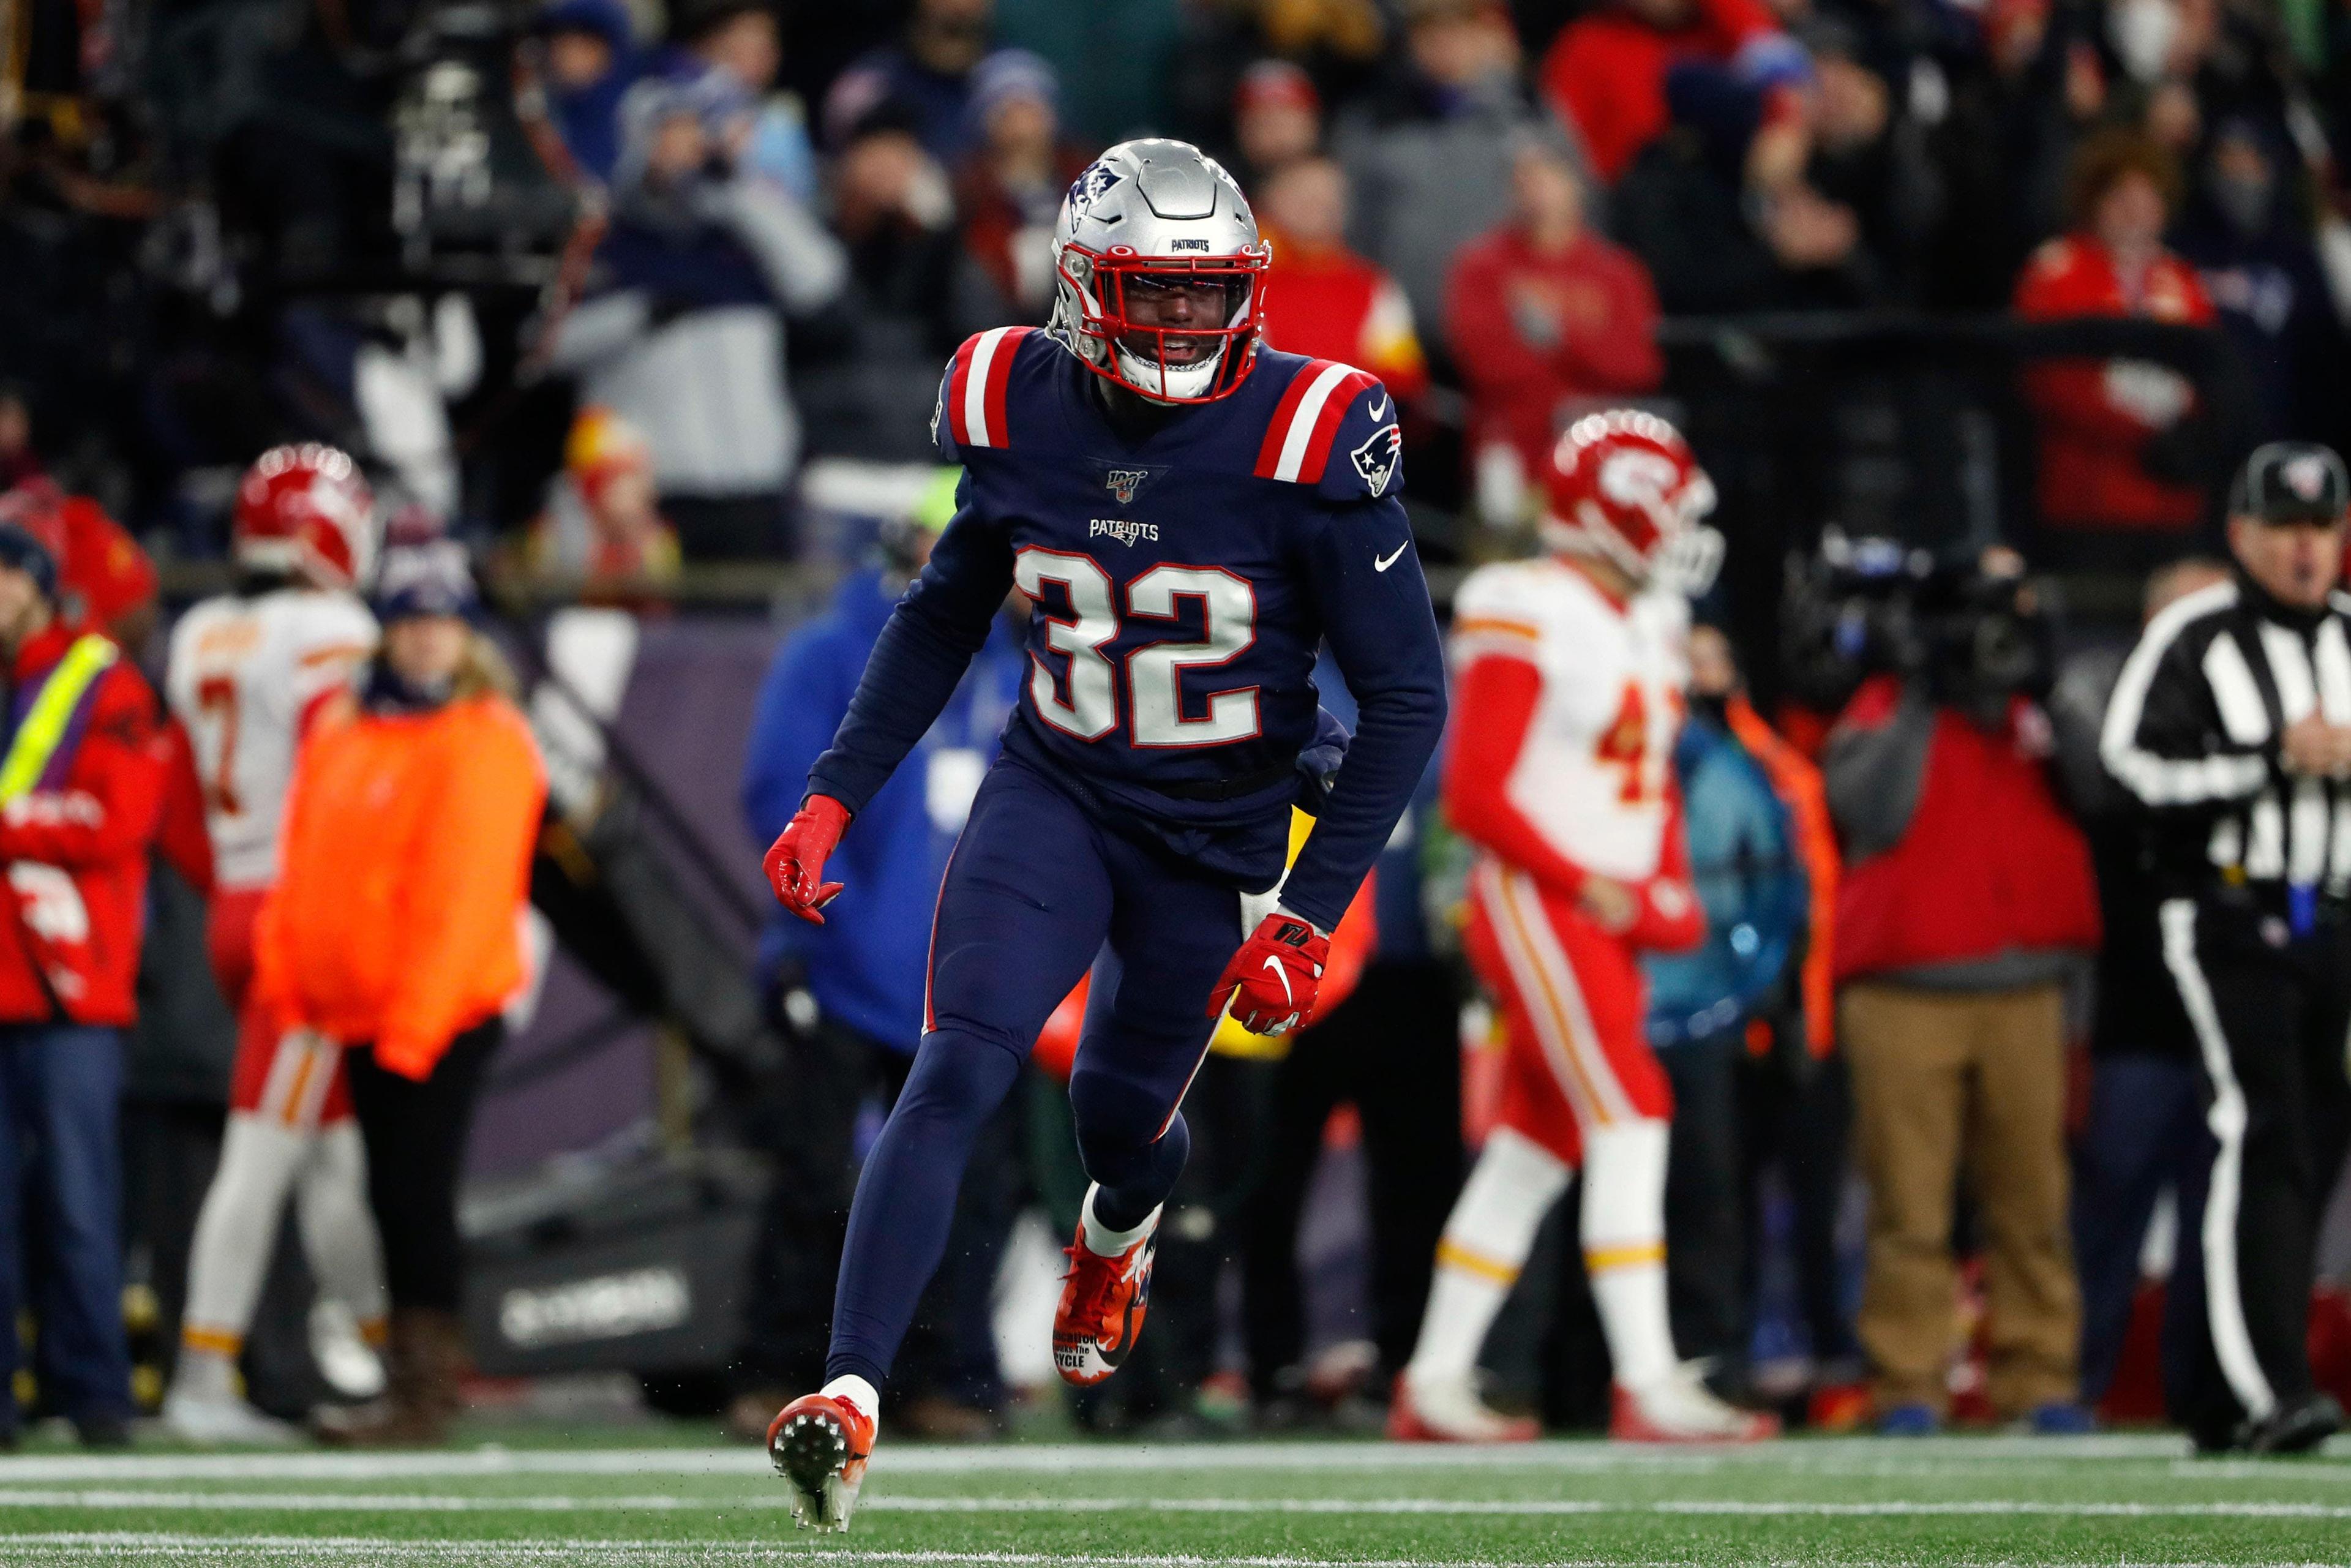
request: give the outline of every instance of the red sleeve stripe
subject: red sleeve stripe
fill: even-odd
[[[1003,448],[1008,444],[1007,427],[1007,392],[1020,339],[1034,329],[1023,327],[992,329],[967,340],[957,352],[948,393],[950,430],[958,446]]]
[[[1308,484],[1320,483],[1334,435],[1353,399],[1374,384],[1374,377],[1337,361],[1313,361],[1301,369],[1287,389],[1269,427],[1255,472],[1259,476]]]

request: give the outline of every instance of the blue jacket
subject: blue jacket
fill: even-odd
[[[895,1049],[912,1052],[919,1039],[930,925],[945,866],[982,775],[997,756],[999,732],[1017,698],[1023,669],[1018,632],[1000,617],[948,705],[901,768],[863,806],[827,867],[827,876],[846,884],[820,927],[778,914],[762,946],[769,970],[790,956],[805,963],[810,993],[825,1014]],[[796,629],[779,648],[763,685],[751,735],[741,791],[747,824],[758,846],[764,851],[799,807],[810,766],[831,742],[897,595],[879,570],[867,570],[846,580],[826,612]]]
[[[1780,981],[1806,927],[1809,894],[1803,869],[1795,852],[1792,821],[1761,767],[1724,727],[1695,715],[1685,726],[1674,757],[1682,792],[1694,883],[1708,918],[1703,945],[1688,953],[1653,956],[1643,960],[1650,986],[1648,1035],[1661,1048],[1738,1028]]]

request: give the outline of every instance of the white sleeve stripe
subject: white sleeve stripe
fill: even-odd
[[[2217,700],[2223,726],[2232,741],[2244,746],[2259,745],[2270,738],[2271,727],[2268,713],[2254,678],[2233,636],[2217,636],[2208,648],[2201,667]]]
[[[2351,725],[2351,639],[2346,639],[2341,619],[2331,617],[2323,623],[2316,637],[2314,660],[2321,711],[2331,724]]]
[[[2298,634],[2266,620],[2259,627],[2262,653],[2276,686],[2283,720],[2288,727],[2309,716],[2317,706],[2317,695],[2308,653]]]
[[[1324,405],[1338,383],[1354,372],[1352,367],[1341,362],[1331,362],[1318,375],[1292,413],[1274,476],[1282,481],[1296,482],[1306,457],[1312,434]]]
[[[965,421],[972,444],[984,447],[998,445],[997,435],[987,425],[987,390],[992,361],[1003,340],[1010,333],[1012,328],[997,328],[982,333],[975,348],[965,387]]]
[[[2159,664],[2181,632],[2194,620],[2235,602],[2235,584],[2225,582],[2184,597],[2156,616],[2124,664],[2101,729],[2099,753],[2107,771],[2144,803],[2156,808],[2244,798],[2261,788],[2268,774],[2267,763],[2260,757],[2220,756],[2181,759],[2162,758],[2137,744],[2148,691]]]

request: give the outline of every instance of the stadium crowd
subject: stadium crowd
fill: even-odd
[[[2344,1151],[2343,1073],[2314,1069],[2288,1134],[2263,1100],[2249,1145],[2158,925],[2150,787],[2101,733],[2138,628],[2061,624],[2030,570],[2046,559],[2143,582],[2148,618],[2223,580],[2275,593],[2270,534],[2328,538],[2339,575],[2345,499],[2339,460],[2297,504],[2261,442],[2351,444],[2351,12],[2297,0],[918,0],[898,6],[553,0],[516,13],[513,108],[474,124],[495,222],[521,238],[462,253],[402,216],[436,122],[415,45],[450,6],[242,0],[176,7],[35,5],[0,152],[0,638],[14,727],[0,766],[13,939],[0,952],[0,1319],[37,1316],[38,1407],[111,1444],[133,1409],[120,1298],[129,1214],[180,1346],[179,1430],[203,1441],[287,1435],[242,1396],[291,1415],[319,1383],[247,1338],[289,1194],[320,1287],[348,1319],[316,1334],[329,1385],[390,1403],[326,1425],[346,1441],[429,1440],[459,1407],[455,1196],[463,1132],[527,954],[508,929],[545,803],[544,741],[526,737],[464,560],[498,580],[660,615],[712,563],[794,563],[840,579],[822,612],[789,629],[747,744],[742,834],[747,857],[797,806],[889,611],[953,507],[953,481],[924,473],[910,504],[844,534],[804,482],[816,463],[931,463],[940,367],[974,331],[1043,323],[1070,180],[1113,140],[1149,131],[1195,141],[1224,161],[1255,202],[1272,258],[1267,342],[1378,375],[1398,402],[1425,554],[1470,563],[1524,551],[1566,423],[1605,406],[1678,411],[1690,393],[1669,350],[1693,319],[1786,329],[1790,319],[2062,326],[2107,318],[2193,329],[2210,363],[2074,341],[2019,363],[2033,473],[1997,538],[1747,540],[1727,456],[1719,523],[1745,570],[1699,609],[1674,756],[1707,936],[1695,950],[1651,961],[1649,1039],[1674,1104],[1665,1206],[1673,1342],[1731,1402],[1891,1434],[1988,1418],[2052,1433],[2166,1407],[2145,1392],[2146,1260],[2172,1276],[2162,1373],[2172,1416],[2213,1448],[2239,1442],[2248,1356],[2291,1401],[2351,1372],[2351,1315],[2321,1298],[2312,1342],[2338,1348],[2294,1374],[2320,1224]],[[1090,1429],[1211,1430],[1243,1413],[1266,1427],[1379,1421],[1436,1286],[1476,1267],[1447,1246],[1447,1212],[1503,1096],[1459,913],[1470,852],[1435,770],[1341,934],[1326,1014],[1293,1040],[1231,1027],[1190,1092],[1194,1156],[1163,1241],[1151,1338],[1121,1380],[1072,1400]],[[738,1427],[763,1428],[821,1362],[862,1109],[903,1083],[920,1027],[929,913],[948,851],[1017,695],[1021,658],[1013,606],[915,759],[864,811],[835,862],[849,888],[822,928],[784,930],[757,977],[788,1048],[763,1145],[777,1174],[749,1264],[752,1304],[729,1352]],[[1000,1430],[1009,1397],[996,1364],[991,1287],[1017,1215],[1041,1204],[1066,1232],[1085,1190],[1059,1094],[1019,1098],[988,1133],[894,1393],[899,1425],[972,1439]],[[1571,1220],[1553,1217],[1484,1348],[1492,1403],[1562,1424],[1605,1425],[1605,1361]],[[232,559],[235,602],[292,593],[308,605],[269,645],[285,756],[258,773],[274,840],[239,860],[233,688],[261,632],[172,635],[151,556],[177,569]],[[1325,1150],[1361,1145],[1369,1231],[1359,1333],[1333,1353],[1298,1261]],[[2351,854],[2298,877],[2291,915],[2247,941],[2304,956],[2314,930],[2334,940]],[[2249,1349],[2206,1327],[2210,1269],[2263,1293]],[[2350,731],[2279,737],[2305,784],[2351,769]],[[174,1053],[234,1006],[248,1033],[236,1071]],[[2206,1220],[2208,1179],[2264,1194],[2266,1235]],[[370,779],[409,779],[462,829],[387,816]],[[200,951],[209,915],[224,996],[133,954]],[[2343,1022],[2327,988],[2251,1026],[2283,1035]],[[264,451],[338,498],[280,500]],[[1069,1072],[1070,1030],[1049,1027],[1033,1076]],[[344,866],[335,846],[380,840],[384,852]]]

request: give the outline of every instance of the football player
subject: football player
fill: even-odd
[[[1447,1223],[1419,1341],[1390,1406],[1393,1437],[1486,1441],[1531,1438],[1536,1424],[1495,1414],[1479,1397],[1474,1365],[1486,1333],[1530,1251],[1538,1225],[1581,1166],[1581,1241],[1614,1373],[1613,1436],[1646,1440],[1731,1440],[1768,1436],[1773,1425],[1719,1401],[1676,1354],[1667,1317],[1663,1215],[1670,1090],[1646,1039],[1641,951],[1688,948],[1703,937],[1703,913],[1691,885],[1672,759],[1681,718],[1688,592],[1702,591],[1719,559],[1720,537],[1700,524],[1715,493],[1680,435],[1661,418],[1625,410],[1582,418],[1558,441],[1549,465],[1544,556],[1479,569],[1460,587],[1453,632],[1456,733],[1442,781],[1448,821],[1479,850],[1471,878],[1467,952],[1505,1019],[1506,1074],[1499,1119]]]
[[[1180,1102],[1224,1010],[1257,1033],[1276,1033],[1311,1017],[1332,931],[1405,808],[1444,725],[1442,652],[1403,507],[1395,408],[1384,386],[1353,367],[1270,351],[1259,342],[1269,248],[1232,177],[1187,143],[1148,139],[1113,146],[1071,186],[1055,231],[1056,300],[1050,329],[998,328],[967,340],[946,371],[934,423],[942,458],[965,465],[958,511],[881,637],[833,746],[811,769],[808,798],[766,857],[770,882],[788,909],[821,920],[827,853],[942,708],[1009,589],[1030,599],[1029,680],[947,869],[934,920],[924,1034],[908,1082],[861,1175],[840,1276],[825,1385],[778,1414],[768,1440],[801,1523],[843,1528],[873,1441],[880,1385],[940,1251],[972,1137],[1011,1085],[1053,1008],[1091,968],[1089,1015],[1069,1089],[1089,1186],[1055,1323],[1053,1355],[1065,1380],[1090,1385],[1117,1370],[1142,1328],[1160,1211],[1189,1150]],[[1310,671],[1325,639],[1360,704],[1359,729],[1273,910],[1245,932],[1241,900],[1281,881],[1290,815],[1319,714]]]
[[[241,1022],[226,1137],[193,1239],[182,1351],[162,1416],[176,1435],[199,1442],[284,1441],[292,1430],[249,1406],[239,1394],[235,1366],[268,1266],[287,1195],[293,1191],[305,1249],[324,1294],[350,1311],[369,1343],[381,1343],[386,1304],[379,1244],[366,1197],[364,1157],[338,1046],[305,1031],[283,1031],[246,1001],[253,972],[254,919],[277,874],[279,822],[300,737],[319,709],[343,693],[377,640],[374,620],[355,591],[367,577],[376,538],[372,497],[352,459],[336,448],[308,444],[266,451],[243,478],[235,498],[231,545],[240,578],[235,591],[196,604],[172,630],[166,694],[195,751],[217,873],[206,937],[216,977]]]

